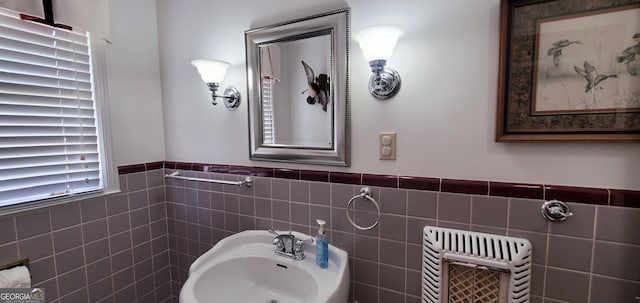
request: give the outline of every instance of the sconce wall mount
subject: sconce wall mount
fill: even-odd
[[[222,95],[217,95],[216,93],[219,87],[219,83],[205,83],[211,92],[212,100],[212,105],[218,105],[216,98],[223,98],[225,106],[230,109],[236,109],[240,104],[241,99],[241,95],[238,89],[234,86],[230,86],[225,89]]]
[[[239,107],[241,100],[241,95],[238,89],[234,86],[230,86],[225,89],[222,96],[215,93],[218,91],[219,85],[223,80],[227,69],[230,65],[229,63],[223,61],[213,60],[198,59],[192,61],[191,64],[196,67],[204,83],[205,82],[211,93],[212,98],[211,105],[217,105],[217,98],[223,98],[225,106],[229,109],[233,110]]]
[[[394,49],[398,38],[402,35],[403,31],[401,27],[393,25],[378,25],[364,29],[357,34],[356,37],[365,58],[369,63],[372,73],[369,80],[369,92],[375,97],[379,99],[388,99],[396,95],[400,89],[401,81],[400,75],[396,70],[385,67],[388,59],[390,58]]]
[[[369,80],[369,92],[378,99],[387,99],[396,95],[400,89],[401,79],[399,73],[395,69],[389,68],[385,68],[386,60],[374,60],[369,62],[372,73]]]

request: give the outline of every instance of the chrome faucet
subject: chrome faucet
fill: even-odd
[[[313,237],[305,240],[298,239],[296,240],[294,235],[291,233],[291,229],[287,234],[280,234],[273,230],[269,228],[269,232],[275,236],[272,242],[276,247],[275,252],[276,256],[277,255],[297,260],[302,260],[305,258],[303,248],[303,243],[308,241],[313,242]]]

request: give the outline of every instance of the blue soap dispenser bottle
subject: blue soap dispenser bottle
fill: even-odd
[[[326,238],[324,225],[327,223],[323,220],[317,218],[316,221],[319,226],[318,232],[315,239],[316,247],[316,261],[317,265],[321,268],[328,268],[328,243]]]

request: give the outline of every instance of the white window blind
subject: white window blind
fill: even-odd
[[[275,144],[275,133],[273,113],[273,77],[268,77],[264,76],[262,82],[262,114],[263,136],[263,144]]]
[[[32,22],[20,20],[18,15],[6,10],[0,10],[0,206],[70,195],[104,189],[101,174],[101,159],[97,126],[96,106],[93,93],[90,42],[88,33],[77,30],[70,31]]]

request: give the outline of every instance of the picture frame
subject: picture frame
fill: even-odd
[[[500,0],[500,29],[496,129],[495,142],[640,142],[640,0],[613,1],[609,0]]]

